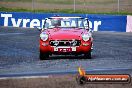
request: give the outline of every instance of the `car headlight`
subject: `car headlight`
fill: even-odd
[[[44,33],[41,33],[40,36],[40,38],[44,41],[48,40],[48,34]]]
[[[82,39],[86,42],[87,41],[91,38],[91,34],[89,33],[84,34],[82,35]]]

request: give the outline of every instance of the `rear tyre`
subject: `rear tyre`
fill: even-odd
[[[89,52],[84,54],[84,58],[87,59],[92,59],[91,52],[92,51]]]
[[[47,53],[42,53],[40,50],[40,55],[39,56],[40,60],[48,60],[49,56],[49,54]]]

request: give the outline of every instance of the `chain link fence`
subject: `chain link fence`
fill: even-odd
[[[132,11],[132,0],[18,0],[20,1],[16,0],[0,0],[0,7],[11,8],[16,8],[32,10],[45,10],[50,12],[51,11],[58,11],[62,10],[61,11],[65,10],[69,9],[68,10],[76,12],[76,11],[80,11],[93,12],[97,13],[100,12],[127,12],[131,13]]]

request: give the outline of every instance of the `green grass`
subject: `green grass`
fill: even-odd
[[[107,14],[116,15],[114,14],[119,15],[132,15],[132,13],[126,12],[118,12],[120,13],[116,12],[92,12],[84,10],[76,10],[76,12],[73,11],[73,9],[65,9],[59,10],[61,9],[47,10],[33,10],[33,11],[28,9],[16,8],[10,8],[0,7],[0,11],[9,12],[28,12],[41,13],[79,13],[92,14]]]
[[[74,0],[4,0],[0,0],[0,1],[5,2],[31,2],[32,4],[32,1],[34,1],[35,4],[36,2],[39,3],[53,4],[68,4],[69,5],[74,3]],[[111,4],[117,4],[118,0],[75,0],[76,2],[76,4],[84,4],[85,3],[86,5],[90,5],[90,4],[94,5],[98,5],[101,4],[99,5],[104,4],[102,5]],[[131,5],[132,4],[132,0],[120,0],[120,3],[124,4],[122,3],[126,2],[124,3],[129,3]]]
[[[32,4],[32,1],[34,1],[35,4],[36,2],[39,3],[54,4],[62,4],[67,5],[65,4],[70,5],[74,3],[74,0],[6,0],[2,0],[0,1],[7,2],[31,2]],[[90,5],[90,4],[94,5],[99,4],[109,4],[116,3],[116,1],[114,0],[110,0],[104,1],[106,0],[97,1],[99,0],[96,1],[92,0],[94,1],[89,0],[91,1],[87,0],[86,1],[84,0],[76,0],[76,4],[84,4],[85,2],[86,5]]]
[[[117,2],[115,1],[109,1],[105,2],[87,2],[84,4],[89,5],[106,5],[115,4]]]
[[[32,0],[0,0],[0,1],[9,2],[32,2]]]
[[[29,12],[27,11],[31,12],[31,10],[19,8],[15,9],[17,8],[10,8],[0,7],[0,11],[9,12]]]
[[[38,2],[36,3],[41,3],[54,4],[69,4],[67,5],[75,3],[72,1],[74,0],[2,0],[0,1],[7,2],[30,2],[34,1],[35,3]],[[76,1],[76,4],[82,4],[84,2]]]
[[[36,0],[36,2],[40,2],[50,4],[68,4],[69,5],[74,3],[73,0]],[[77,2],[77,4],[82,4],[79,2]]]

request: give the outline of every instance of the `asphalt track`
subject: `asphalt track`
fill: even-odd
[[[12,28],[10,28],[12,27],[0,27],[0,77],[28,76],[32,76],[36,75],[36,76],[40,75],[57,74],[68,74],[68,73],[72,74],[76,74],[79,66],[83,67],[87,72],[88,73],[93,73],[100,74],[104,73],[109,74],[113,73],[120,74],[131,74],[132,76],[132,33],[114,32],[95,32],[93,33],[94,41],[94,49],[92,53],[92,58],[94,59],[83,59],[83,56],[77,56],[79,57],[71,56],[53,56],[49,58],[49,60],[40,61],[39,58],[39,31],[35,29]]]

